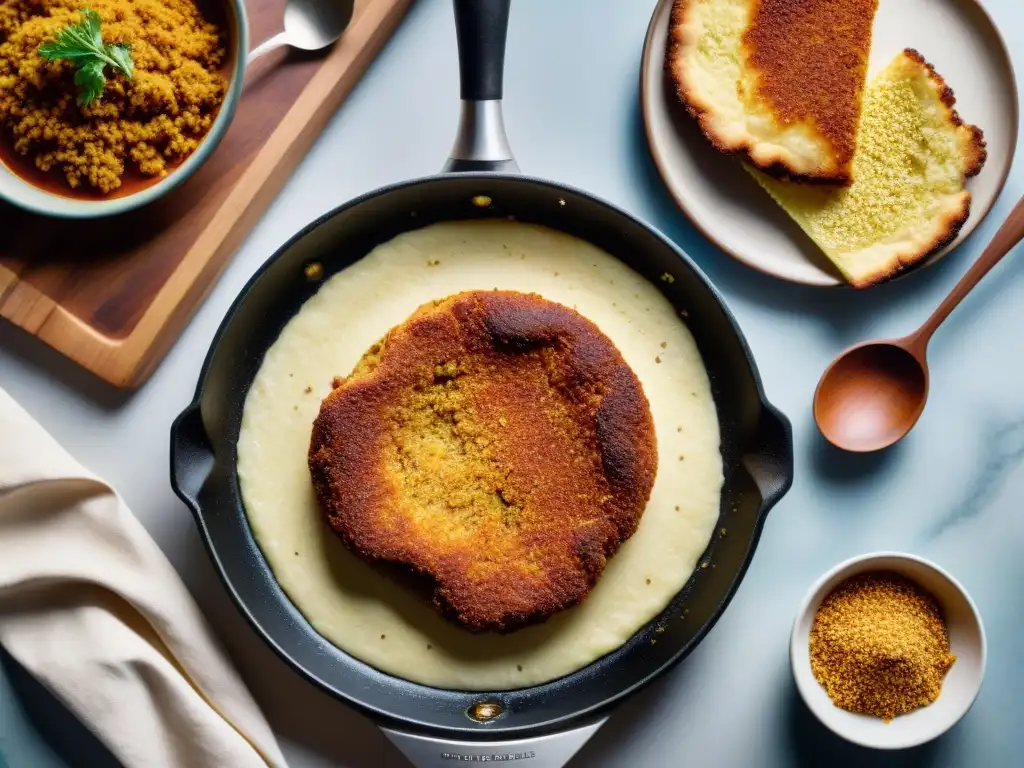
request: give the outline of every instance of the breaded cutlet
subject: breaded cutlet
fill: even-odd
[[[850,182],[877,0],[674,0],[665,65],[679,98],[714,147],[725,153],[743,155],[752,165],[771,175],[806,182],[845,184]]]
[[[953,240],[969,217],[972,198],[965,181],[980,172],[988,154],[981,128],[964,123],[955,108],[955,95],[945,81],[916,50],[908,49],[899,53],[874,79],[866,92],[859,147],[853,162],[857,175],[852,186],[836,189],[787,183],[753,171],[753,175],[832,261],[851,285],[861,289],[877,284],[921,262]]]
[[[372,562],[398,565],[419,575],[431,590],[434,604],[444,615],[469,630],[506,632],[543,620],[583,600],[621,544],[636,531],[652,489],[657,467],[656,433],[643,387],[610,340],[590,321],[566,307],[536,295],[507,291],[468,291],[423,306],[367,352],[350,375],[324,399],[313,427],[308,461],[317,498],[331,527],[350,549]]]

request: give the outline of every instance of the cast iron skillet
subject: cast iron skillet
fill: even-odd
[[[390,186],[357,198],[323,217],[295,236],[261,267],[231,306],[206,359],[193,403],[173,423],[171,438],[172,485],[194,514],[202,536],[229,592],[258,633],[292,666],[311,681],[389,727],[430,736],[468,741],[531,738],[590,722],[685,657],[708,632],[729,603],[748,566],[768,510],[790,489],[793,467],[790,422],[766,401],[750,350],[721,298],[689,258],[652,228],[606,202],[574,188],[518,175],[501,124],[500,97],[509,0],[455,0],[461,67],[463,110],[459,136],[444,174]],[[548,226],[588,241],[618,257],[657,286],[687,320],[708,369],[720,421],[725,478],[719,525],[728,535],[716,536],[705,558],[715,565],[698,571],[664,613],[614,653],[563,679],[533,688],[485,694],[435,689],[390,677],[343,653],[316,633],[279,588],[250,531],[240,498],[236,469],[236,443],[246,393],[264,355],[284,325],[320,285],[306,276],[306,266],[317,262],[329,277],[402,232],[440,221],[508,216]],[[485,725],[466,716],[470,707],[482,701],[498,702],[505,712]],[[492,199],[484,208],[479,195]]]

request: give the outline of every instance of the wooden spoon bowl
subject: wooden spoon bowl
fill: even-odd
[[[914,426],[923,411],[928,391],[928,370],[914,355],[897,341],[865,342],[852,348],[835,360],[823,374],[814,399],[814,417],[822,431],[832,442],[854,453],[871,451],[894,444]]]
[[[833,361],[823,374],[814,395],[814,417],[822,434],[836,447],[853,452],[869,452],[889,447],[908,433],[915,425],[924,409],[928,392],[929,376],[926,355],[928,343],[937,328],[985,274],[1024,238],[1024,198],[1017,203],[986,249],[940,305],[918,330],[904,338],[864,342],[848,349]]]

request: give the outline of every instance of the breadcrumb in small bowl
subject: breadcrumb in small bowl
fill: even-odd
[[[183,183],[209,158],[225,135],[241,97],[250,34],[243,0],[52,0],[41,6],[32,0],[12,0],[0,7],[0,199],[32,212],[53,217],[79,219],[112,216],[152,203]],[[98,51],[106,50],[98,94],[90,97],[79,79],[87,59],[43,56],[43,48],[55,45],[64,33],[77,26],[87,32],[90,15],[99,25]],[[130,50],[130,68],[118,70],[112,48]]]
[[[877,552],[854,557],[835,566],[816,581],[798,609],[791,636],[790,659],[797,689],[808,708],[827,728],[848,741],[869,748],[889,750],[910,748],[933,740],[953,727],[971,708],[981,688],[986,665],[987,648],[983,624],[975,604],[960,583],[939,566],[915,555],[895,552]]]

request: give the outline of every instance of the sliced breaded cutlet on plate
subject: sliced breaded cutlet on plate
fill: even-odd
[[[846,184],[850,182],[877,0],[674,0],[665,64],[678,96],[714,147],[725,153],[745,155],[751,164],[772,175],[807,182]]]
[[[916,50],[901,51],[874,79],[866,92],[858,149],[853,161],[855,180],[851,186],[837,189],[796,184],[771,178],[753,169],[752,174],[829,258],[852,286],[862,288],[877,284],[918,263],[953,240],[969,216],[972,195],[965,187],[966,179],[979,173],[988,155],[981,129],[963,123],[956,110],[954,92]]]

